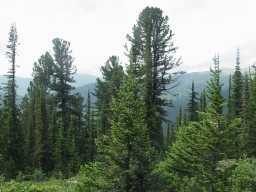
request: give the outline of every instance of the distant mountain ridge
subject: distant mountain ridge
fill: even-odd
[[[204,71],[202,72],[196,72],[186,73],[180,76],[176,82],[177,86],[174,88],[169,90],[170,96],[173,103],[173,107],[167,109],[168,111],[168,119],[175,121],[180,107],[185,108],[188,102],[192,81],[194,80],[195,84],[195,88],[198,93],[200,94],[207,86],[207,82],[210,78],[210,72],[208,71]],[[223,84],[222,91],[222,95],[227,98],[228,92],[229,75],[232,74],[232,70],[223,70],[221,77],[221,80]],[[95,83],[91,83],[77,88],[76,91],[82,95],[86,100],[87,98],[88,91],[93,92],[95,88]]]
[[[31,80],[31,78],[21,77],[16,77],[17,89],[17,94],[21,96],[24,96],[26,94],[27,90],[28,87]],[[7,79],[4,75],[0,75],[0,87],[4,87],[7,82]]]
[[[171,96],[173,104],[173,107],[168,109],[168,113],[169,119],[173,120],[174,122],[181,106],[182,109],[186,109],[190,94],[191,90],[192,82],[193,80],[195,84],[195,90],[199,93],[198,97],[200,97],[200,93],[205,89],[207,88],[207,82],[210,78],[210,73],[209,71],[206,71],[202,72],[198,72],[186,73],[181,76],[180,77],[177,81],[177,86],[169,91],[170,94],[175,96]],[[229,82],[229,77],[232,72],[231,70],[227,71],[223,71],[221,75],[221,81],[223,85],[222,88],[222,94],[225,98],[228,96]]]
[[[96,76],[87,74],[75,74],[74,79],[75,81],[74,86],[76,87],[80,87],[87,84],[94,83],[96,82]],[[16,77],[17,88],[17,92],[19,96],[24,96],[26,94],[29,84],[32,79],[33,78],[22,77],[18,77],[20,76]],[[3,75],[0,75],[0,87],[3,87],[6,82],[7,82],[7,78]]]
[[[202,72],[196,72],[186,73],[180,76],[177,82],[177,86],[169,91],[171,99],[173,103],[173,107],[168,109],[168,115],[170,120],[175,121],[177,115],[180,107],[185,108],[187,104],[189,97],[191,86],[193,79],[195,83],[195,88],[198,93],[202,92],[203,89],[207,87],[207,82],[210,78],[210,71],[204,71]],[[89,91],[94,92],[97,78],[96,76],[84,74],[78,74],[74,77],[77,82],[73,84],[76,87],[75,92],[80,93],[82,97],[86,100]],[[17,77],[17,83],[18,87],[17,92],[20,97],[24,96],[26,94],[29,83],[32,79],[30,78]],[[222,91],[224,97],[227,97],[228,91],[228,86],[229,76],[232,72],[232,70],[223,70],[221,80],[223,84]],[[6,77],[0,75],[0,86],[2,87],[6,81]],[[95,97],[92,97],[92,101],[95,102]]]

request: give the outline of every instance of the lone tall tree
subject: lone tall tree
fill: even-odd
[[[132,36],[128,36],[128,40],[131,42],[130,55],[130,62],[129,69],[136,74],[134,76],[138,79],[144,79],[144,96],[146,112],[146,121],[150,134],[151,143],[156,149],[161,150],[163,143],[162,122],[165,118],[166,113],[165,109],[170,103],[163,95],[167,93],[168,85],[175,79],[174,74],[170,74],[171,70],[180,64],[180,60],[175,58],[176,48],[173,43],[173,32],[170,28],[168,17],[163,15],[163,13],[161,9],[153,7],[146,7],[141,13],[137,23],[133,28],[133,32]]]
[[[235,70],[234,74],[232,78],[231,98],[231,105],[232,113],[234,117],[238,117],[241,115],[242,111],[242,103],[243,97],[242,93],[243,87],[243,79],[240,67],[240,53],[238,48],[237,53]]]
[[[222,115],[223,113],[223,107],[224,99],[221,93],[222,85],[220,78],[221,71],[219,67],[219,56],[215,56],[213,59],[214,64],[213,68],[210,69],[211,73],[211,78],[208,82],[207,89],[207,96],[210,102],[209,107],[207,108],[212,109],[212,111],[217,115]]]
[[[198,94],[195,90],[195,88],[194,81],[192,81],[191,91],[190,95],[190,99],[188,105],[188,111],[189,119],[190,121],[194,121],[198,120],[198,112],[199,108],[198,103]]]
[[[13,24],[10,29],[9,36],[9,40],[7,46],[7,50],[6,54],[11,64],[10,68],[7,75],[8,80],[5,91],[5,108],[8,114],[7,122],[8,132],[8,143],[7,150],[8,160],[10,164],[10,169],[11,169],[10,173],[16,174],[18,171],[23,169],[24,157],[23,158],[24,152],[23,147],[24,141],[24,137],[23,132],[20,127],[18,118],[19,114],[16,102],[16,61],[18,41],[17,29],[15,24]]]

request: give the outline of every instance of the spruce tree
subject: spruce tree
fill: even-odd
[[[249,76],[247,73],[244,75],[243,88],[243,94],[242,92],[243,97],[242,110],[241,114],[243,130],[243,137],[244,139],[242,144],[243,146],[243,150],[248,153],[246,154],[251,154],[252,150],[253,150],[253,146],[249,146],[252,144],[250,140],[251,140],[253,134],[249,132],[251,131],[250,127],[254,126],[251,124],[252,120],[252,112],[253,114],[251,103],[252,96],[251,93],[251,79],[250,81]]]
[[[251,94],[251,88],[250,90],[251,85],[250,84],[250,80],[248,75],[247,72],[244,76],[243,90],[242,95],[243,93],[243,104],[242,102],[243,110],[242,115],[244,123],[247,124],[248,124],[248,123],[250,119],[249,103]]]
[[[206,112],[207,106],[207,102],[206,93],[205,89],[201,92],[200,97],[200,111],[202,112]]]
[[[227,106],[227,115],[226,115],[228,120],[231,120],[233,115],[231,114],[233,114],[232,101],[231,90],[232,92],[232,77],[233,76],[229,75],[229,86],[228,91]]]
[[[225,122],[223,111],[225,100],[221,94],[221,90],[223,85],[220,79],[221,75],[221,71],[219,65],[219,56],[215,56],[213,60],[214,64],[213,69],[211,69],[211,78],[208,82],[207,91],[207,96],[209,101],[209,105],[207,109],[207,112],[215,116],[216,120],[218,120],[216,125],[218,133],[216,136],[219,141],[218,146],[215,148],[219,147],[219,152],[214,151],[213,155],[213,159],[218,159],[218,157],[224,154],[230,158],[237,158],[241,156],[241,124],[240,119],[236,118]]]
[[[115,179],[116,177],[116,183],[118,191],[137,192],[144,192],[149,190],[149,186],[150,160],[150,155],[151,153],[149,135],[145,122],[144,102],[141,99],[141,94],[140,92],[141,88],[138,84],[137,81],[130,77],[128,77],[112,104],[112,110],[113,112],[111,128],[111,142],[109,150],[109,158],[111,166],[111,171]]]
[[[1,96],[0,115],[0,123],[1,121],[0,128],[0,162],[2,165],[0,169],[0,173],[1,171],[2,175],[5,175],[7,171],[6,168],[7,168],[7,164],[6,160],[7,158],[7,154],[8,134],[7,122],[6,119],[8,115],[7,111],[4,108],[4,104],[3,106],[4,99],[3,101],[2,96],[3,92],[1,92],[0,91]],[[2,91],[2,89],[0,90]]]
[[[249,118],[247,124],[248,122],[248,139],[247,148],[247,152],[250,157],[254,157],[256,156],[256,152],[255,148],[256,144],[256,106],[256,75],[255,70],[254,72],[250,72],[250,82],[249,80],[250,94],[248,104],[248,112]],[[246,120],[245,118],[244,120]]]
[[[7,138],[8,136],[7,147],[7,158],[9,171],[8,172],[9,176],[15,176],[18,171],[22,171],[24,167],[24,150],[23,146],[24,142],[24,135],[23,131],[20,126],[19,117],[19,110],[16,103],[17,98],[16,89],[17,88],[16,81],[16,58],[17,54],[18,38],[16,26],[17,25],[13,24],[10,29],[8,42],[6,54],[10,62],[11,66],[6,76],[8,80],[5,89],[4,107],[8,115],[6,120],[7,122],[8,133]]]
[[[198,94],[195,90],[195,88],[194,81],[192,81],[191,91],[190,95],[190,99],[188,104],[187,109],[189,117],[189,121],[197,121],[198,119],[198,112],[199,108],[198,103]]]
[[[110,131],[111,113],[110,107],[111,105],[112,99],[116,96],[119,89],[122,83],[124,77],[124,73],[123,68],[120,63],[119,58],[116,56],[111,56],[107,61],[104,66],[101,67],[102,77],[102,79],[97,78],[96,88],[95,92],[97,100],[96,102],[96,106],[98,110],[99,116],[99,124],[100,134],[103,135],[109,135]]]
[[[213,112],[217,114],[215,115],[222,115],[223,113],[224,98],[223,97],[221,93],[222,84],[220,78],[221,71],[219,67],[219,56],[215,56],[213,59],[214,64],[213,68],[210,69],[211,73],[211,78],[208,82],[207,89],[207,97],[210,102],[210,104],[208,108],[212,109]]]
[[[240,53],[238,48],[237,52],[236,63],[235,67],[235,71],[232,77],[232,81],[231,96],[231,106],[232,112],[234,117],[240,117],[242,110],[242,97],[243,83],[243,79],[240,67]]]
[[[226,124],[222,113],[223,109],[224,100],[221,94],[221,89],[222,85],[220,82],[219,57],[214,57],[214,66],[211,70],[211,78],[208,83],[207,92],[209,104],[206,112],[199,112],[200,117],[198,122],[192,122],[178,129],[175,142],[168,151],[166,159],[160,163],[157,170],[162,178],[166,180],[168,189],[175,191],[224,191],[227,179],[220,170],[219,163],[227,158],[236,158],[238,154],[238,150],[236,148],[239,143],[239,140],[237,136],[237,127],[239,127],[239,121],[235,120],[230,123]]]

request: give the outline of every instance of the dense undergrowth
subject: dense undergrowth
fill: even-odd
[[[101,164],[97,163],[92,163],[82,167],[78,175],[69,179],[53,178],[48,178],[45,176],[40,171],[36,171],[33,175],[24,175],[20,174],[15,180],[11,180],[7,181],[4,177],[0,177],[0,192],[90,192],[107,190],[109,188],[109,184],[106,181]]]

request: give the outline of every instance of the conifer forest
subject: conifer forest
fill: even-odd
[[[78,72],[72,50],[72,42],[58,37],[53,39],[48,51],[42,52],[40,57],[34,61],[30,82],[23,97],[18,92],[17,69],[24,67],[16,58],[21,54],[20,50],[25,42],[20,42],[20,29],[14,22],[10,27],[9,32],[5,37],[7,43],[4,48],[4,57],[8,60],[7,64],[0,64],[0,71],[2,65],[8,65],[9,70],[4,76],[6,81],[0,85],[0,192],[256,192],[256,66],[251,62],[244,70],[242,60],[243,50],[233,46],[234,56],[228,81],[222,82],[222,56],[217,53],[208,59],[209,77],[202,90],[197,89],[199,82],[193,79],[190,83],[190,88],[187,101],[181,104],[176,103],[173,90],[183,84],[180,80],[187,72],[181,68],[183,64],[182,55],[177,54],[180,45],[175,42],[176,32],[171,19],[161,8],[146,6],[137,16],[136,20],[131,20],[133,27],[127,32],[126,43],[123,49],[126,61],[116,55],[110,55],[98,70],[100,74],[92,89],[88,89],[84,95],[76,91],[75,77]],[[179,108],[175,117],[170,118],[170,109],[174,107]],[[223,95],[223,86],[229,87]]]

